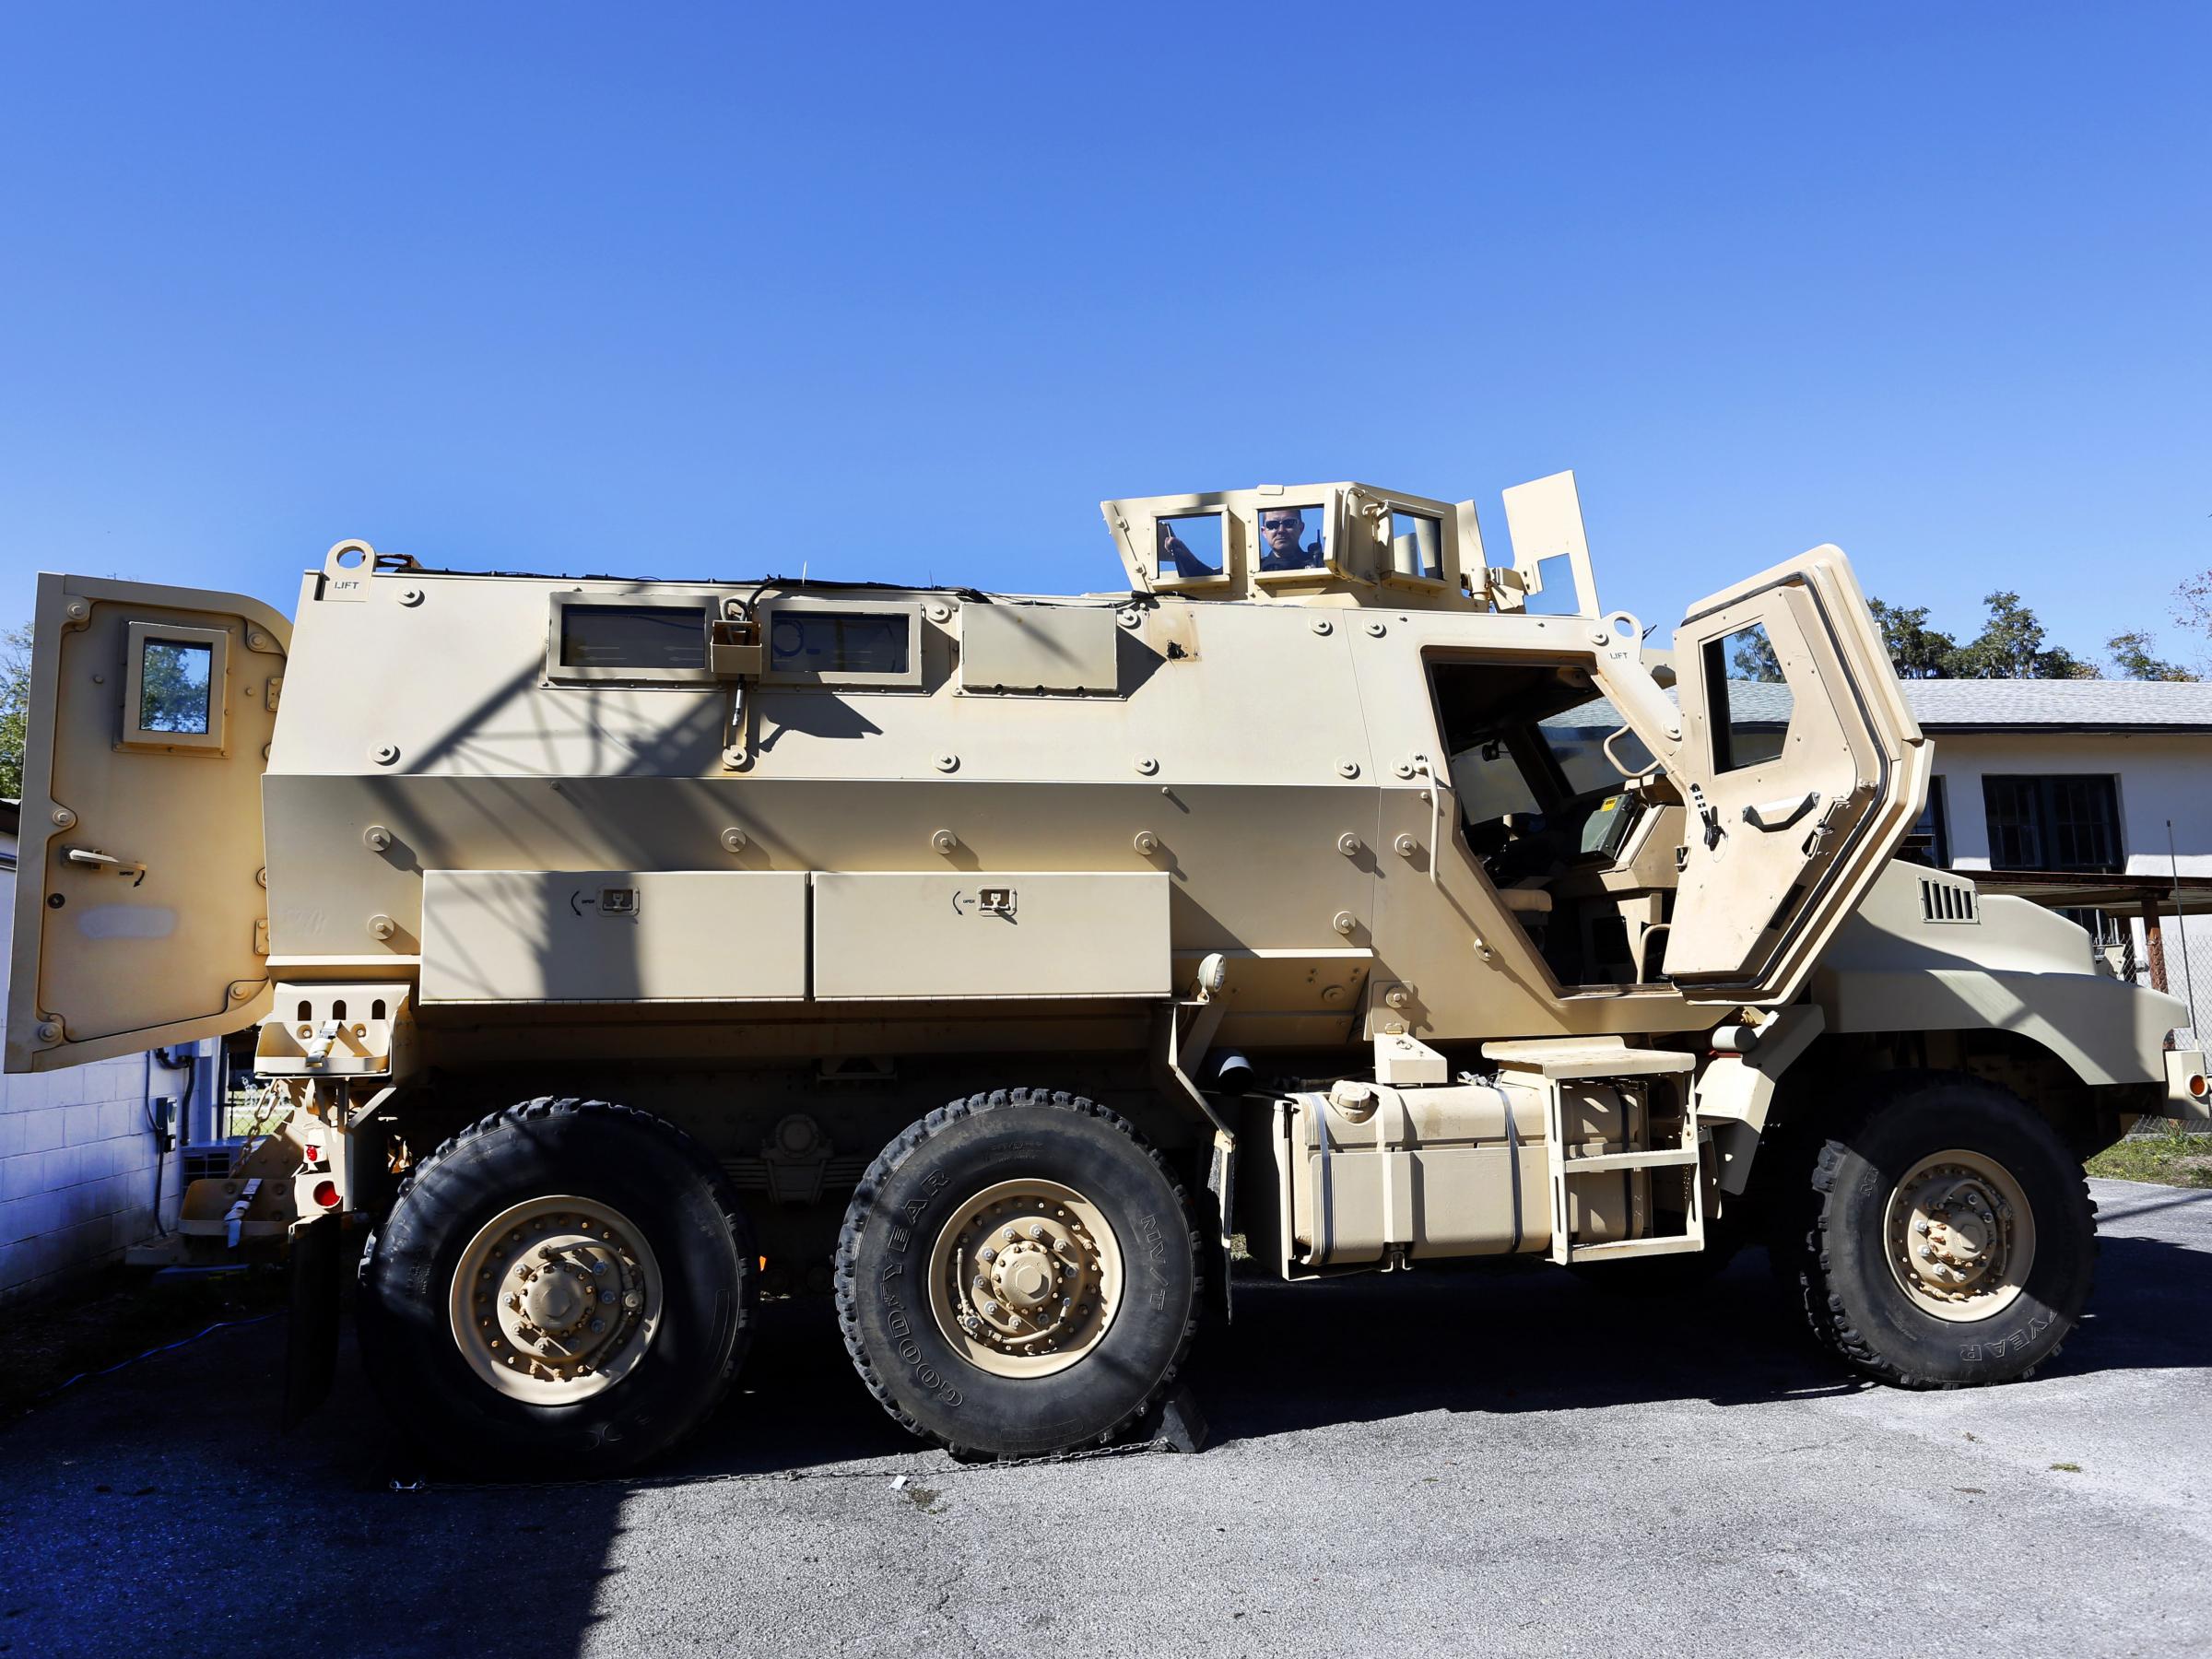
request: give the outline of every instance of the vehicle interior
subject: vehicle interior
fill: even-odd
[[[1431,688],[1466,844],[1516,922],[1562,987],[1664,983],[1664,951],[1684,831],[1682,802],[1675,787],[1585,671],[1556,665],[1497,661],[1439,661],[1430,665]]]

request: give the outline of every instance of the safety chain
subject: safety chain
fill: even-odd
[[[615,1475],[532,1482],[455,1481],[391,1478],[387,1488],[392,1493],[535,1492],[610,1487],[634,1491],[730,1484],[783,1483],[808,1480],[886,1480],[885,1470],[830,1469],[734,1472],[696,1476],[665,1476],[636,1478]],[[1134,1456],[1176,1449],[1173,1441],[1165,1438],[1024,1458],[1004,1458],[969,1463],[954,1460],[919,1470],[892,1472],[888,1479],[939,1478]]]

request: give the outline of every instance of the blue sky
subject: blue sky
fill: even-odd
[[[347,535],[448,566],[737,576],[774,570],[1055,592],[1119,581],[1095,505],[1104,496],[1352,477],[1479,503],[1500,560],[1504,485],[1575,467],[1606,600],[1671,626],[1685,603],[1774,559],[1834,539],[1874,593],[1971,633],[1988,588],[2017,587],[2077,652],[2124,628],[2165,626],[2176,581],[2212,565],[2212,12],[2201,6],[1665,6],[812,8],[806,17],[675,7],[21,6],[0,15],[0,623],[29,616],[31,571],[52,567],[241,590],[291,606],[300,571]],[[2206,651],[2167,627],[2170,655]]]

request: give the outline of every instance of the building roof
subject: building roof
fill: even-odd
[[[2212,732],[2212,683],[2124,680],[1990,679],[1900,680],[1905,700],[1923,727],[1930,732],[1964,731]],[[1736,724],[1749,729],[1779,728],[1789,720],[1793,697],[1783,683],[1731,678],[1728,700]],[[1546,727],[1604,735],[1621,724],[1609,700],[1594,699],[1543,721]]]
[[[2098,731],[2136,730],[2212,731],[2212,683],[2144,681],[2119,679],[2051,680],[2021,679],[1901,680],[1907,702],[1924,727],[1933,730],[2019,730],[2047,728]]]

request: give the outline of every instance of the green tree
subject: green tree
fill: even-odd
[[[1927,627],[1928,607],[1890,606],[1877,599],[1869,599],[1869,608],[1881,630],[1893,669],[1900,678],[1931,678],[1946,677],[1947,662],[1959,649],[1952,635]]]
[[[1755,625],[1732,636],[1732,666],[1735,679],[1780,684],[1784,678],[1777,654],[1763,626]]]
[[[20,799],[29,711],[32,631],[29,624],[0,634],[0,797]]]
[[[2173,620],[2198,636],[2212,636],[2212,570],[2185,579],[2175,590],[2176,610]],[[2199,657],[2199,673],[2212,677],[2212,658]]]
[[[1950,678],[2096,678],[2096,669],[2063,648],[2046,644],[2047,630],[2016,592],[1999,590],[1984,596],[1988,618],[1981,635],[1949,654],[1943,666]]]
[[[141,658],[139,725],[149,732],[206,733],[209,729],[211,650],[207,646],[158,640],[146,642]]]
[[[2197,677],[2183,667],[2156,655],[2153,651],[2154,638],[2147,631],[2136,630],[2115,635],[2107,641],[2107,651],[2123,677],[2138,680],[2169,681],[2187,681]]]

